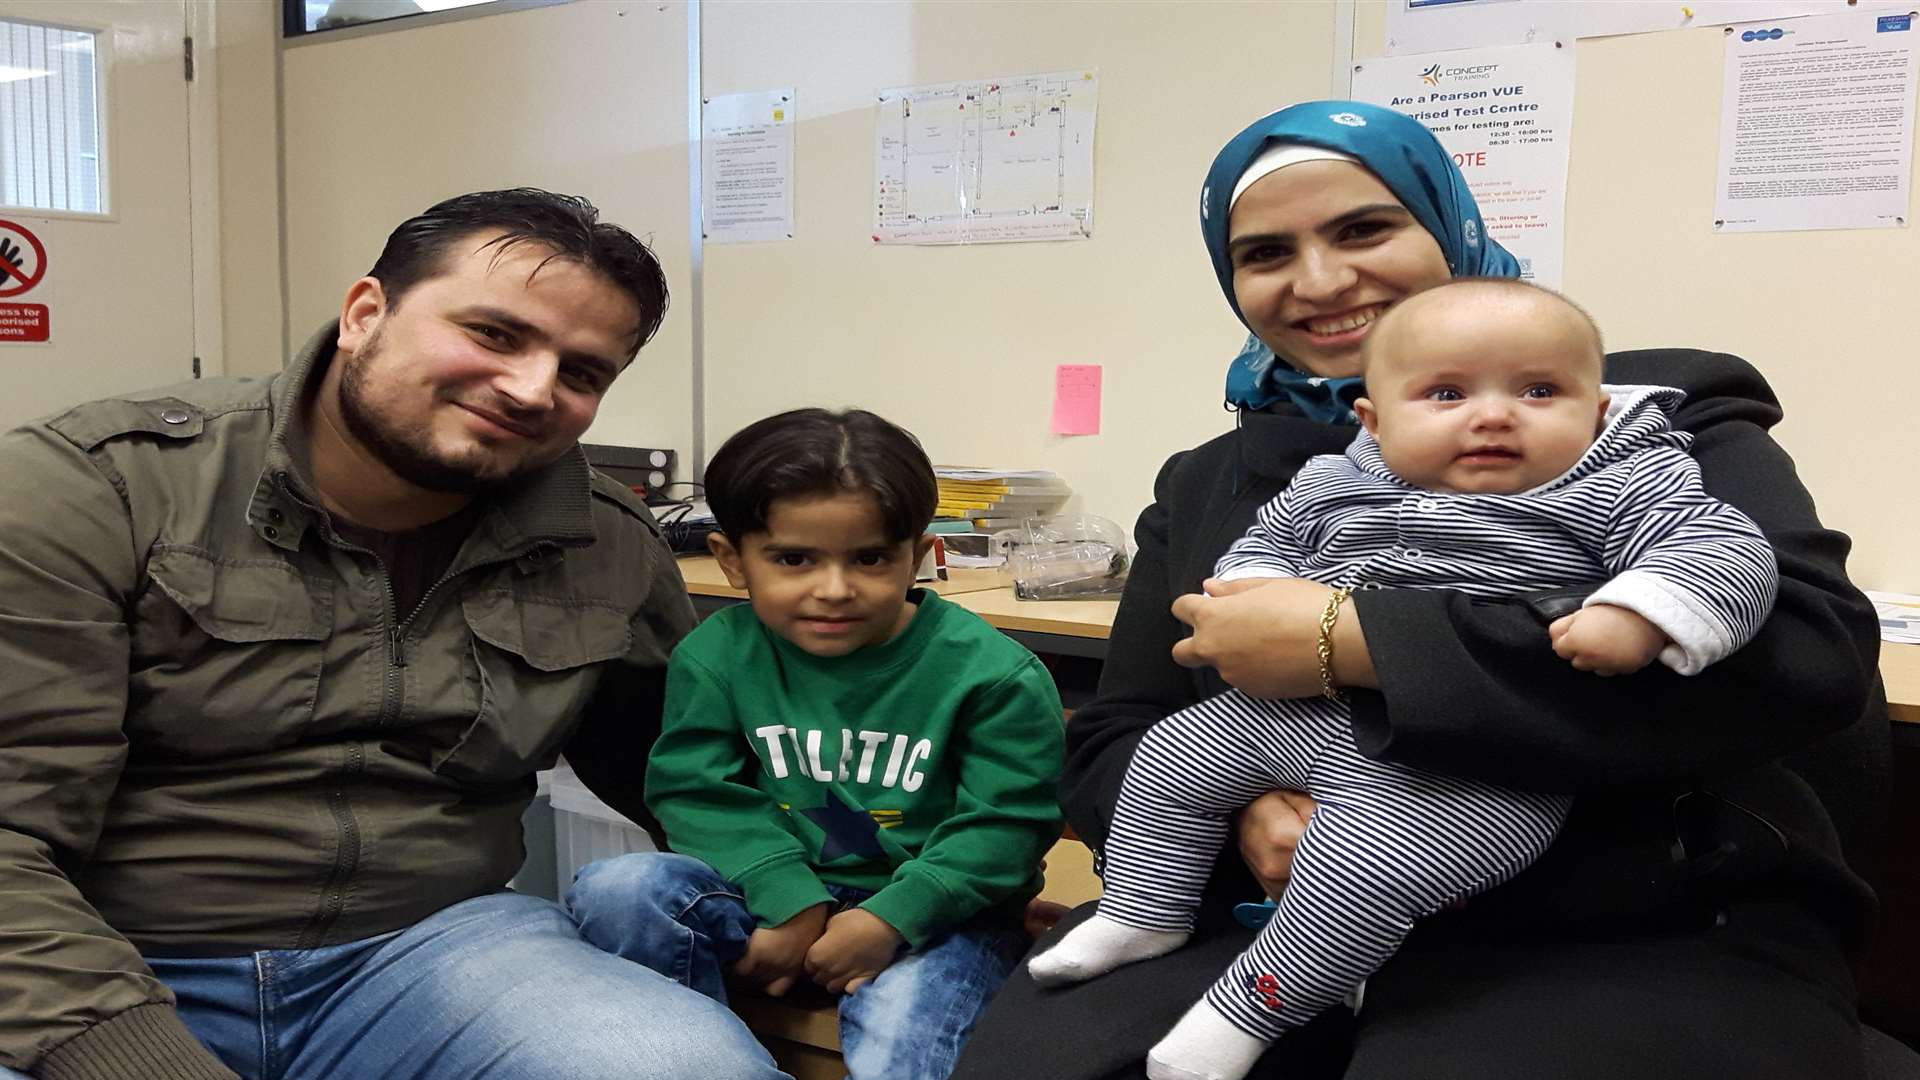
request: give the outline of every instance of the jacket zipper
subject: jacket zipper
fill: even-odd
[[[334,862],[324,885],[321,905],[296,941],[295,948],[316,948],[344,910],[346,888],[358,866],[360,855],[360,830],[346,790],[348,780],[364,773],[365,757],[363,744],[354,743],[347,746],[347,756],[328,798],[328,808],[338,828],[339,841]],[[370,556],[380,570],[386,599],[389,666],[376,726],[384,727],[398,718],[403,695],[403,670],[406,666],[405,636],[414,615],[418,613],[443,585],[458,576],[486,563],[447,572],[423,593],[404,622],[400,617],[391,572],[377,553],[344,540],[330,527],[323,529],[329,542],[342,549]],[[526,550],[536,550],[543,545],[536,544]],[[292,496],[282,481],[283,491]]]
[[[344,895],[346,887],[358,865],[360,854],[360,831],[346,790],[349,780],[363,773],[365,760],[363,746],[356,742],[346,746],[346,760],[337,774],[327,800],[329,811],[334,819],[339,837],[334,863],[323,886],[321,905],[295,943],[296,950],[317,948],[344,909]]]

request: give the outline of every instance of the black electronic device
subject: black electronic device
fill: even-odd
[[[666,494],[673,481],[673,473],[677,456],[674,450],[582,443],[581,447],[591,465],[608,476],[633,488],[640,493],[650,505],[660,505],[677,501]]]

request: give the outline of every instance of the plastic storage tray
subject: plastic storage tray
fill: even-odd
[[[559,891],[564,894],[579,869],[590,862],[623,854],[657,850],[646,833],[597,798],[563,761],[552,771],[550,789],[554,823],[555,866]]]

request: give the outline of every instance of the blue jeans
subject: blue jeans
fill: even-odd
[[[587,943],[565,911],[547,900],[500,892],[458,903],[402,931],[332,947],[218,958],[147,958],[154,971],[178,996],[180,1014],[191,1031],[246,1080],[382,1078],[396,1080],[684,1080],[689,1077],[785,1080],[768,1055],[736,1017],[716,1003]]]
[[[850,1080],[946,1080],[979,1014],[1018,963],[1030,943],[1021,927],[984,918],[971,922],[898,959],[874,980],[839,1000],[842,1055]],[[756,924],[739,889],[702,861],[678,854],[640,853],[595,862],[580,870],[566,900],[587,939],[601,948],[647,966],[720,1002],[725,1000],[722,972],[742,955]],[[829,884],[826,889],[842,904],[858,903],[871,893]]]

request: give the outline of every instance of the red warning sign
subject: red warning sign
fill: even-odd
[[[16,304],[0,302],[0,344],[13,342],[32,343],[43,343],[49,340],[48,306],[39,304]]]
[[[44,246],[32,232],[15,222],[0,220],[0,343],[27,342],[45,342],[49,340],[49,310],[46,304],[11,302],[7,299],[26,294],[45,279],[48,261]]]
[[[6,279],[0,285],[0,298],[15,296],[26,292],[43,281],[47,266],[46,252],[40,241],[33,233],[17,223],[0,219],[0,276]]]

